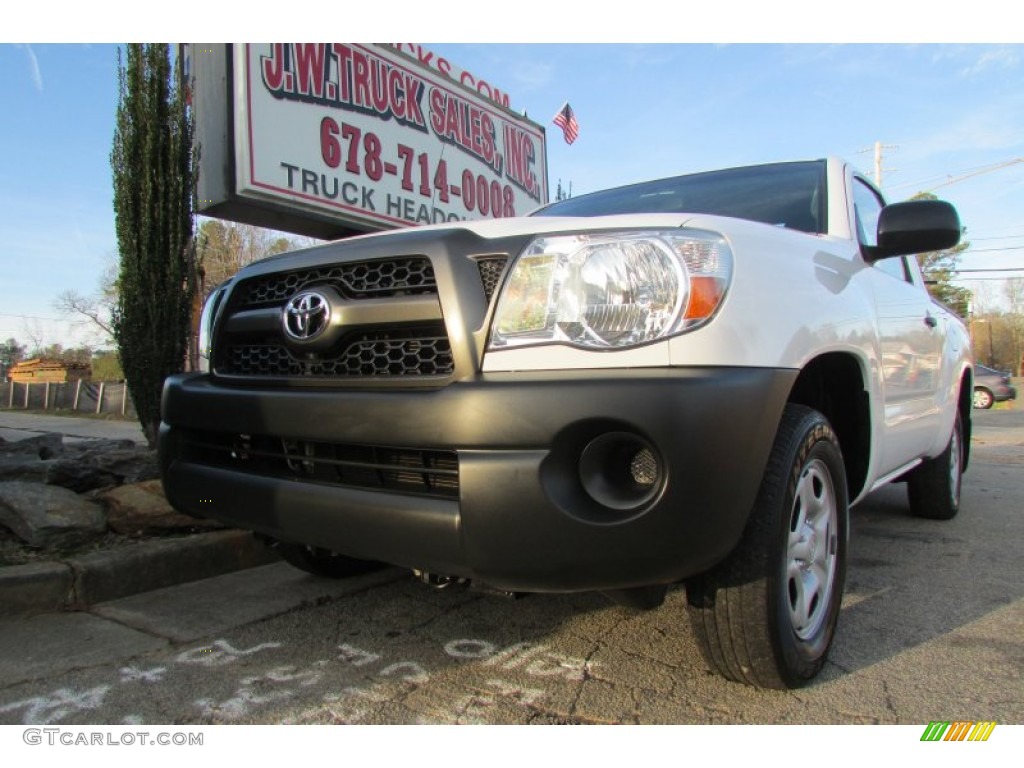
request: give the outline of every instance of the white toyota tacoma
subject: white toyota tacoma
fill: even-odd
[[[930,298],[914,254],[953,246],[962,231],[953,206],[936,200],[888,204],[869,181],[838,159],[728,169],[643,183],[555,202],[530,217],[425,227],[354,238],[267,259],[246,268],[212,294],[204,308],[201,339],[208,370],[169,378],[165,386],[159,445],[166,495],[179,510],[253,530],[272,543],[286,560],[313,573],[342,577],[380,561],[409,568],[429,583],[472,582],[507,592],[600,590],[623,605],[658,606],[668,585],[685,582],[691,623],[711,666],[730,679],[772,689],[803,685],[821,670],[837,626],[846,569],[849,507],[883,484],[906,481],[911,512],[942,520],[956,515],[970,441],[973,357],[962,321]]]

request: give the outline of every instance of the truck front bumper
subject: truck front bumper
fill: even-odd
[[[672,582],[709,568],[737,543],[757,493],[782,410],[797,372],[743,367],[484,374],[434,390],[266,389],[220,385],[205,373],[171,377],[165,385],[159,448],[166,497],[179,510],[283,539],[437,574],[474,579],[500,589],[523,591],[571,591],[620,588]]]

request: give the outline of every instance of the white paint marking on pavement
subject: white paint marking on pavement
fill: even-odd
[[[381,655],[363,650],[347,644],[342,644],[337,647],[342,652],[337,656],[341,660],[347,661],[354,666],[363,666],[374,663],[381,660]]]
[[[496,689],[499,696],[510,698],[526,706],[533,706],[538,704],[547,694],[544,690],[533,688],[524,688],[516,684],[500,679],[488,679],[485,684]]]
[[[105,696],[112,686],[104,685],[80,692],[67,688],[58,689],[47,696],[34,697],[0,707],[0,713],[12,711],[22,708],[26,709],[22,724],[39,725],[57,722],[75,711],[86,711],[93,710],[101,706]]]
[[[596,662],[551,651],[546,645],[520,642],[498,651],[495,645],[484,640],[472,639],[457,639],[444,644],[444,651],[453,658],[477,660],[483,660],[482,666],[513,670],[522,668],[525,673],[532,676],[545,677],[561,676],[568,680],[582,680],[587,672],[597,665]]]
[[[247,649],[236,649],[226,640],[218,639],[211,645],[203,646],[187,650],[179,654],[175,660],[179,663],[193,663],[212,667],[230,664],[245,656],[249,656],[263,650],[282,647],[282,643],[276,642],[262,643]]]
[[[456,658],[475,659],[487,658],[493,655],[496,650],[496,646],[486,641],[466,639],[449,641],[443,648],[448,655]]]
[[[409,670],[400,675],[400,679],[417,684],[424,684],[429,682],[429,675],[421,665],[415,662],[404,661],[393,664],[382,670],[379,674],[383,677],[388,677],[393,675],[401,670]]]
[[[119,670],[122,683],[140,681],[150,683],[161,682],[164,674],[167,671],[165,667],[157,667],[147,670],[143,670],[136,667],[124,667]]]

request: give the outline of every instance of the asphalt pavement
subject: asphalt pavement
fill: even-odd
[[[337,582],[317,579],[279,563],[111,600],[78,612],[51,613],[0,622],[0,723],[59,725],[107,723],[384,723],[877,724],[925,725],[936,720],[985,720],[999,723],[991,739],[1021,739],[1021,731],[1005,727],[1023,723],[1024,595],[1020,551],[1024,530],[1024,411],[975,412],[974,456],[965,480],[962,513],[950,522],[910,517],[902,486],[885,487],[853,510],[848,582],[836,642],[823,674],[805,690],[759,692],[708,673],[685,620],[685,590],[673,589],[661,609],[640,613],[611,605],[598,595],[536,595],[513,601],[464,589],[431,590],[396,568]]]

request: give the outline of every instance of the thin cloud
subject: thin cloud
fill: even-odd
[[[641,69],[649,67],[667,66],[672,62],[679,50],[678,46],[659,44],[648,45],[644,44],[636,44],[634,45],[616,46],[626,67],[632,69]]]
[[[38,93],[43,93],[44,89],[43,80],[38,60],[31,46],[29,45],[20,45],[27,55],[33,83]]]
[[[977,109],[935,129],[928,135],[919,138],[911,143],[918,155],[925,157],[947,153],[962,153],[974,151],[1003,151],[1016,154],[1020,152],[1022,145],[1019,123],[1016,117],[1019,113],[1013,101],[1009,100],[983,109]]]
[[[539,62],[521,62],[511,74],[518,91],[531,92],[546,86],[553,78],[553,69],[551,65]]]
[[[1020,46],[987,46],[971,44],[967,45],[939,46],[926,48],[932,52],[932,61],[937,64],[944,64],[950,62],[957,67],[956,74],[962,79],[968,79],[995,70],[1009,70],[1018,66],[1020,62]]]
[[[1008,48],[1001,48],[984,52],[972,65],[963,69],[959,73],[961,77],[972,77],[992,68],[1007,69],[1014,67],[1018,62],[1018,56],[1016,52]]]

